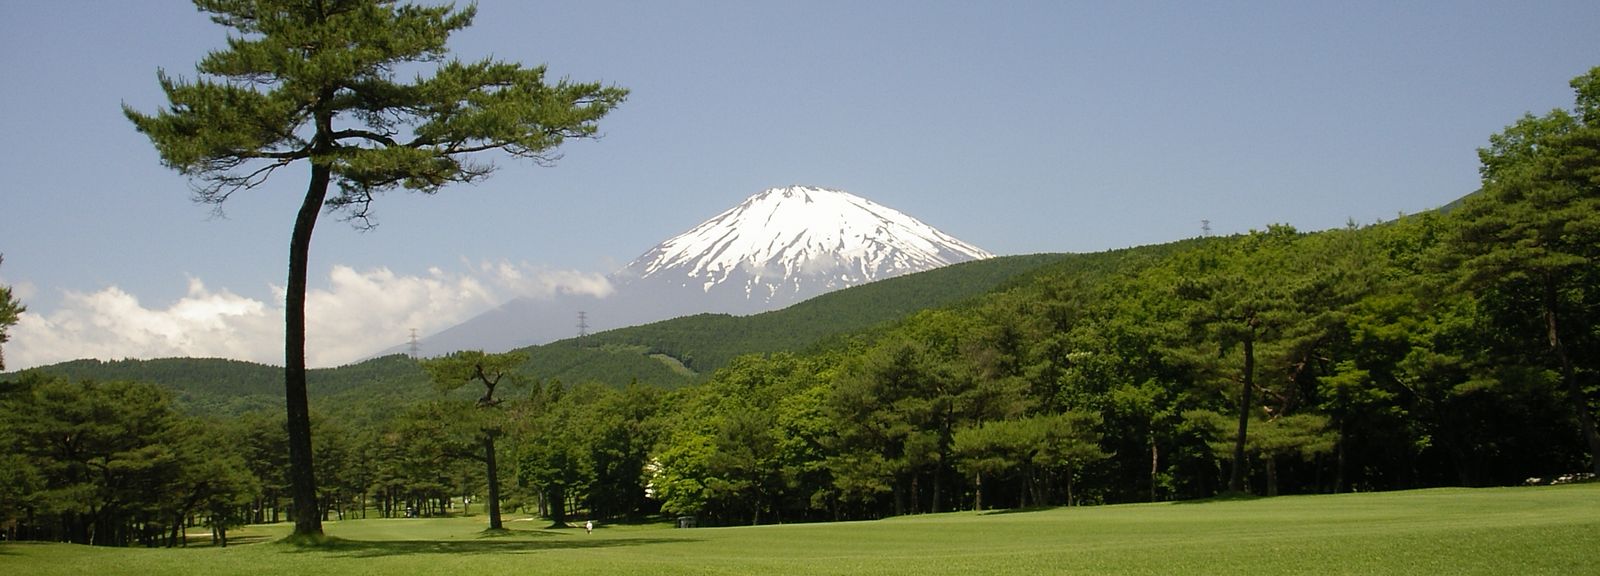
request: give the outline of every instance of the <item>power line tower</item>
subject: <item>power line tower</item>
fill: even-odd
[[[411,328],[408,349],[408,353],[411,358],[416,359],[420,357],[420,345],[416,328]]]
[[[1211,237],[1212,233],[1210,222],[1211,221],[1207,219],[1201,220],[1202,226],[1202,236],[1207,238]]]
[[[578,330],[578,337],[582,338],[587,337],[589,326],[586,319],[586,311],[578,311],[578,322],[577,326]]]

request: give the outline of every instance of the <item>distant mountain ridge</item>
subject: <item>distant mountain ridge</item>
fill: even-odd
[[[579,311],[595,331],[638,325],[692,314],[711,313],[746,315],[779,309],[831,291],[962,262],[992,258],[993,254],[942,232],[906,214],[841,190],[804,186],[767,189],[688,230],[653,247],[609,277],[615,289],[610,295],[560,294],[546,299],[518,298],[457,325],[419,340],[422,353],[429,356],[465,349],[503,351],[576,336]],[[404,352],[406,346],[394,346],[381,354]]]

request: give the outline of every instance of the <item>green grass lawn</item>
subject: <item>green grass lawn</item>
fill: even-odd
[[[601,526],[591,535],[578,530],[544,530],[542,522],[512,520],[509,535],[482,536],[483,517],[432,519],[372,519],[327,523],[326,532],[340,540],[323,547],[303,548],[270,541],[288,531],[287,525],[247,528],[236,535],[259,543],[183,549],[108,549],[73,545],[24,543],[0,545],[0,574],[260,574],[335,575],[468,574],[472,575],[727,574],[1535,574],[1600,574],[1600,483],[1574,486],[1482,489],[1441,489],[1403,492],[1283,497],[1266,499],[1067,508],[1027,512],[955,513],[863,522],[682,530],[659,526]]]

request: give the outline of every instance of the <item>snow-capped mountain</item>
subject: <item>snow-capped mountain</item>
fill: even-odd
[[[708,294],[719,292],[748,300],[754,308],[791,303],[832,290],[966,261],[993,257],[988,252],[953,237],[903,213],[846,192],[815,187],[794,186],[766,190],[695,227],[652,248],[615,276],[620,282],[653,281],[700,290]]]
[[[466,349],[502,351],[576,336],[579,311],[594,332],[700,313],[750,314],[778,309],[833,290],[966,261],[993,257],[990,253],[950,236],[903,213],[846,192],[812,187],[794,186],[767,190],[651,249],[610,277],[614,290],[609,296],[563,294],[547,299],[518,298],[446,330],[421,339],[422,353],[431,356]],[[404,352],[406,346],[397,346],[384,353]]]

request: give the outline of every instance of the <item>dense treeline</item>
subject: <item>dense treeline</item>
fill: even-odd
[[[32,373],[0,389],[0,440],[7,448],[0,466],[0,511],[7,539],[48,539],[100,545],[171,544],[183,541],[182,528],[199,522],[212,527],[214,538],[225,544],[227,527],[244,522],[248,498],[261,491],[242,453],[225,441],[220,426],[181,416],[172,408],[170,394],[160,387],[125,383],[73,383]]]
[[[7,449],[0,461],[0,521],[5,539],[55,540],[100,545],[187,546],[186,527],[210,526],[214,542],[225,545],[228,527],[289,519],[286,434],[282,411],[261,411],[219,421],[179,413],[168,390],[152,384],[77,382],[31,370],[0,386],[0,441]],[[490,415],[478,409],[478,402],[443,393],[405,405],[378,420],[365,422],[313,417],[313,434],[320,514],[325,519],[422,516],[473,512],[472,505],[483,501],[487,482],[482,439],[484,427],[495,426],[506,439],[495,447],[500,460],[501,500],[509,508],[537,511],[562,523],[569,510],[610,518],[653,511],[646,498],[648,452],[654,445],[654,417],[662,405],[660,389],[636,386],[619,389],[597,384],[567,387],[557,382],[531,385],[507,382],[512,400],[497,405]]]
[[[1231,491],[1261,494],[1361,491],[1448,485],[1505,485],[1600,467],[1594,402],[1600,366],[1600,67],[1575,80],[1578,107],[1520,119],[1482,150],[1483,188],[1450,210],[1312,234],[1277,225],[1243,235],[1062,259],[957,305],[921,310],[890,324],[812,341],[803,349],[732,357],[700,384],[673,389],[615,381],[571,386],[549,378],[527,378],[521,355],[458,355],[433,361],[387,358],[320,398],[314,432],[320,512],[325,518],[458,513],[497,490],[503,509],[534,512],[558,524],[574,517],[611,519],[663,513],[719,524],[855,519],[954,510],[1200,498]],[[175,411],[170,392],[149,385],[71,380],[34,371],[1,388],[0,514],[9,536],[117,545],[183,543],[182,527],[208,524],[220,540],[230,524],[280,520],[286,487],[283,418],[271,411],[212,421]],[[436,390],[418,392],[430,375]]]
[[[659,454],[659,493],[665,511],[701,514],[723,522],[866,517],[967,508],[1204,497],[1228,490],[1266,494],[1516,483],[1600,466],[1592,397],[1600,369],[1600,284],[1600,67],[1574,80],[1578,107],[1520,119],[1481,151],[1484,188],[1450,213],[1420,215],[1385,224],[1306,234],[1282,225],[1232,238],[1199,239],[1175,251],[1122,260],[1113,273],[1046,276],[996,292],[968,307],[918,312],[895,327],[818,355],[746,357],[720,372],[708,384],[679,393]]]

